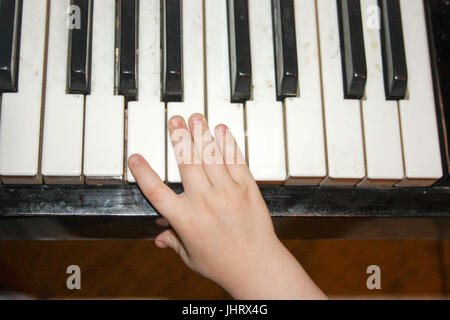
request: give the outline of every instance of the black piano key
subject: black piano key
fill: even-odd
[[[291,96],[297,96],[298,82],[298,67],[297,58],[296,35],[295,26],[294,7],[293,0],[272,0],[273,29],[275,56],[275,64],[277,96],[278,100],[284,100],[284,98]]]
[[[230,88],[231,102],[236,103],[241,103],[250,100],[251,94],[252,78],[251,59],[248,10],[248,0],[227,0],[228,21],[229,49],[230,79]]]
[[[138,0],[120,0],[118,9],[119,17],[119,34],[118,38],[119,44],[119,55],[118,80],[118,85],[117,85],[119,94],[126,96],[133,97],[137,96],[137,66],[138,42],[137,38],[138,34]]]
[[[0,3],[0,92],[16,92],[18,89],[18,75],[20,52],[20,39],[21,27],[22,5],[22,0],[1,0]]]
[[[173,101],[182,101],[183,97],[183,82],[182,59],[182,32],[181,0],[162,0],[162,16],[161,23],[162,37],[161,41],[162,47],[162,100],[166,102]]]
[[[403,34],[401,13],[399,0],[380,0],[378,1],[381,11],[381,37],[384,77],[386,97],[389,100],[395,100],[404,99],[407,87],[407,79],[408,77]]]
[[[67,82],[67,92],[71,94],[81,94],[85,95],[90,94],[91,69],[92,27],[92,10],[93,0],[72,0],[70,5],[78,6],[80,9],[80,29],[74,28],[69,31],[68,69]]]
[[[362,24],[360,0],[337,0],[340,35],[340,41],[342,62],[344,89],[344,95],[346,99],[361,99],[364,94],[367,76],[367,72],[365,52]]]

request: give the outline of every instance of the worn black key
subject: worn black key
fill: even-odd
[[[229,49],[230,77],[230,88],[231,102],[236,103],[241,103],[250,100],[251,94],[252,78],[251,59],[248,10],[248,0],[227,0],[228,21]]]
[[[80,28],[73,28],[69,29],[68,69],[67,82],[67,91],[71,94],[81,94],[85,95],[90,94],[91,69],[92,27],[92,10],[93,0],[72,0],[70,5],[77,6],[80,10]]]
[[[379,0],[378,2],[381,10],[381,37],[384,77],[386,97],[389,100],[395,100],[404,99],[407,87],[407,68],[401,16],[400,5],[399,0]]]
[[[119,94],[126,96],[133,97],[137,95],[137,74],[138,34],[138,0],[119,0],[118,6],[119,22],[119,30],[118,44],[119,52],[118,81],[118,85],[117,85]]]
[[[18,75],[20,51],[21,15],[22,17],[22,0],[1,0],[0,3],[0,92],[16,92],[18,89]]]
[[[297,56],[296,35],[295,26],[294,7],[293,0],[272,0],[273,30],[276,80],[276,87],[278,100],[284,100],[284,98],[291,96],[297,96],[298,84],[298,67]]]
[[[367,76],[367,72],[365,52],[362,24],[360,0],[337,0],[340,35],[340,41],[342,62],[344,89],[344,95],[346,99],[361,99],[364,94]]]
[[[182,101],[183,97],[183,83],[182,60],[182,40],[181,27],[182,23],[181,10],[181,0],[163,0],[161,26],[162,32],[162,58],[163,62],[162,73],[162,100],[166,102],[173,101]]]

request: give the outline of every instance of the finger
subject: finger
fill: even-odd
[[[175,155],[183,185],[186,192],[190,190],[202,190],[206,187],[210,187],[210,183],[201,163],[201,159],[195,147],[194,147],[190,133],[183,118],[179,116],[174,116],[169,121],[169,131]]]
[[[190,260],[186,250],[178,236],[175,233],[172,229],[168,229],[160,234],[156,237],[155,242],[156,246],[157,246],[162,249],[169,248],[175,251],[189,267],[190,264]]]
[[[222,154],[214,138],[211,133],[207,122],[204,116],[200,114],[193,114],[189,120],[189,124],[190,132],[194,142],[197,152],[201,155],[204,169],[209,179],[213,185],[220,185],[229,184],[233,181],[224,163]]]
[[[222,124],[215,127],[215,132],[216,140],[223,157],[225,163],[231,176],[236,182],[245,184],[254,183],[254,179],[251,173],[246,164],[245,159],[234,137],[228,127]]]
[[[176,212],[181,202],[181,198],[166,185],[162,181],[158,175],[150,166],[146,160],[141,155],[135,154],[128,159],[129,167],[138,185],[145,196],[152,204],[160,214],[164,216],[170,221],[174,212]]]

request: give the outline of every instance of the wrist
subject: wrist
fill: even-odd
[[[257,258],[252,258],[254,263],[250,261],[243,267],[238,268],[239,271],[225,281],[219,284],[236,299],[255,299],[259,300],[282,299],[325,299],[326,297],[310,278],[296,259],[285,247],[278,238],[276,240],[266,245]]]
[[[245,247],[245,252],[238,257],[234,257],[227,268],[215,281],[236,299],[258,299],[259,295],[265,296],[265,293],[270,290],[270,279],[275,279],[280,267],[284,264],[293,263],[286,258],[290,254],[278,238],[276,236],[258,244],[257,246],[249,246]]]

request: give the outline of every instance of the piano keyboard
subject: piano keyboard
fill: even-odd
[[[211,128],[222,122],[230,126],[256,180],[261,184],[378,187],[431,186],[443,177],[443,172],[423,0],[79,0],[1,0],[0,5],[0,175],[2,184],[115,184],[136,182],[127,167],[127,156],[141,152],[163,180],[173,184],[181,181],[171,144],[167,138],[167,120],[179,114],[187,119],[193,112],[206,114]]]

